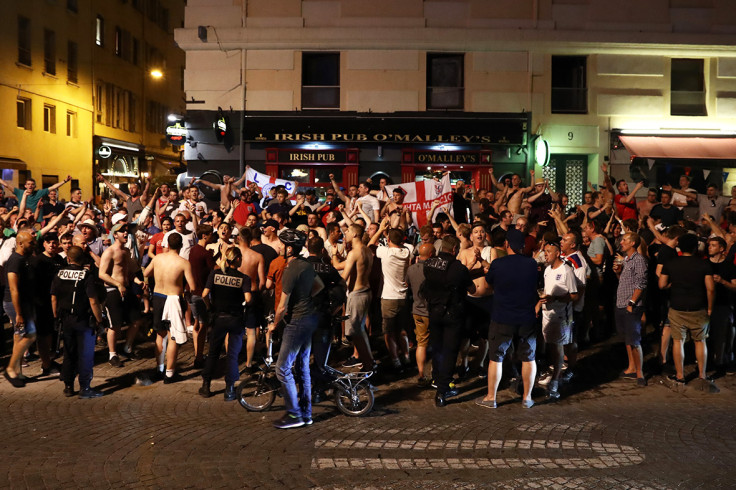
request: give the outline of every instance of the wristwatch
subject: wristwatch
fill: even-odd
[[[635,307],[636,306],[636,302],[630,299],[628,302],[628,305],[632,307]]]

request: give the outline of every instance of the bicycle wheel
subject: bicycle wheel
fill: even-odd
[[[368,384],[358,384],[353,390],[354,394],[341,390],[337,390],[335,394],[335,402],[339,410],[345,415],[357,417],[365,415],[371,411],[374,403],[374,395]]]
[[[249,411],[253,411],[258,412],[267,410],[274,403],[277,393],[276,389],[272,383],[269,382],[268,376],[264,374],[251,377],[242,381],[238,386],[236,390],[237,398],[240,404]]]

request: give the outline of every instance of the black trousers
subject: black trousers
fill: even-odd
[[[230,334],[228,343],[227,354],[227,364],[225,372],[225,380],[227,385],[232,385],[239,380],[238,358],[243,344],[244,327],[242,315],[237,316],[226,314],[216,314],[214,318],[209,334],[209,350],[202,376],[203,380],[207,381],[211,381],[215,366],[219,358],[226,336]]]
[[[463,313],[454,309],[449,311],[445,306],[429,305],[429,322],[430,344],[433,354],[433,376],[437,385],[438,392],[445,394],[449,388],[456,362],[465,319]]]

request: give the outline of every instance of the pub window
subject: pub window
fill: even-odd
[[[17,127],[22,129],[31,130],[31,100],[26,98],[17,98]]]
[[[56,55],[55,32],[47,29],[44,29],[44,69],[47,74],[54,75],[56,74]]]
[[[67,65],[67,77],[69,82],[76,83],[78,82],[78,48],[77,43],[70,41],[68,42]]]
[[[464,106],[464,54],[427,53],[427,96],[426,105],[428,110],[462,110]]]
[[[76,138],[77,136],[77,113],[72,111],[66,111],[66,136]]]
[[[552,113],[583,114],[587,114],[588,110],[587,99],[587,58],[583,56],[552,56],[552,72],[551,105]]]
[[[28,66],[31,66],[32,62],[31,57],[31,28],[29,19],[21,16],[18,16],[18,63]]]
[[[43,113],[44,117],[44,132],[52,133],[56,133],[56,107],[52,105],[45,104]]]
[[[340,53],[302,53],[302,109],[340,109],[340,80],[339,76],[340,66]]]
[[[281,178],[301,183],[310,183],[310,168],[287,166],[280,166],[279,170]]]
[[[95,42],[97,46],[104,46],[104,18],[98,14],[96,18],[95,33]]]
[[[688,116],[707,116],[705,83],[704,76],[704,59],[672,59],[671,70],[671,115]]]

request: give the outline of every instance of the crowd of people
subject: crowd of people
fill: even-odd
[[[225,400],[235,400],[242,357],[250,374],[259,370],[259,331],[281,336],[276,373],[282,383],[287,413],[273,425],[285,429],[311,423],[311,394],[325,388],[323,372],[331,342],[342,342],[353,350],[343,366],[367,371],[400,372],[416,369],[418,386],[436,388],[435,404],[441,407],[459,393],[455,381],[477,375],[488,380],[488,393],[475,403],[495,409],[497,386],[506,371],[523,380],[522,407],[533,407],[532,386],[543,385],[550,400],[560,398],[562,385],[574,382],[578,349],[618,333],[625,346],[627,368],[620,375],[646,387],[642,341],[643,325],[653,324],[661,341],[652,371],[673,367],[672,381],[685,384],[684,343],[693,340],[699,377],[712,382],[734,359],[733,301],[736,284],[736,200],[720,196],[712,183],[704,195],[690,188],[688,175],[680,177],[677,187],[650,188],[641,200],[642,181],[631,190],[625,180],[614,181],[603,166],[603,183],[591,186],[580,206],[531,172],[528,186],[515,174],[497,178],[489,167],[492,189],[477,188],[475,181],[456,181],[449,205],[435,201],[426,215],[428,225],[417,228],[401,186],[387,192],[387,179],[341,188],[330,175],[330,187],[292,191],[275,185],[264,194],[255,183],[226,176],[220,185],[194,178],[185,189],[130,183],[125,192],[100,175],[96,178],[109,189],[110,199],[84,199],[79,188],[71,189],[69,202],[59,202],[57,189],[72,179],[39,190],[30,178],[20,190],[0,180],[0,210],[3,310],[13,328],[13,348],[4,376],[16,388],[26,384],[23,368],[32,349],[39,354],[43,375],[60,373],[66,396],[74,396],[77,377],[80,399],[103,395],[91,386],[96,345],[105,345],[110,366],[119,367],[138,354],[135,347],[146,332],[155,338],[155,375],[167,384],[177,382],[177,348],[191,339],[194,347],[194,368],[202,370],[201,396],[212,396],[210,385],[220,353],[226,349]],[[63,366],[54,361],[59,339],[63,340]],[[203,191],[220,197],[208,206]],[[384,339],[380,346],[370,343],[379,331]],[[337,328],[334,317],[347,317]]]

